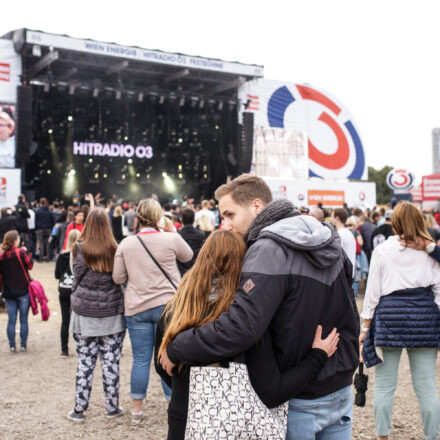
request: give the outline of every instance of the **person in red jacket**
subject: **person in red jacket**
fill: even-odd
[[[76,229],[81,233],[84,227],[84,212],[82,211],[76,211],[74,221],[67,226],[64,243],[63,248],[63,252],[66,248],[67,244],[67,239],[71,230]]]

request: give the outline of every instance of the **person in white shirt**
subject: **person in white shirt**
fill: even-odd
[[[414,205],[408,202],[402,202],[395,206],[391,220],[394,234],[373,250],[362,315],[363,322],[360,340],[361,346],[365,341],[366,347],[363,351],[364,358],[368,366],[369,357],[373,356],[375,369],[374,410],[376,430],[380,440],[388,440],[391,429],[391,418],[394,395],[397,385],[398,370],[402,349],[406,347],[409,359],[413,386],[419,401],[425,440],[438,440],[440,423],[440,404],[436,387],[436,361],[440,340],[440,265],[426,253],[409,247],[420,237],[432,243],[432,239],[426,229],[421,211]]]
[[[13,135],[15,126],[13,119],[6,112],[0,111],[0,168],[15,168],[15,136]]]
[[[330,221],[336,229],[341,239],[341,246],[352,264],[353,268],[353,278],[354,278],[356,263],[356,242],[354,237],[351,231],[346,228],[345,224],[347,220],[348,216],[348,212],[343,208],[338,208],[332,211]]]
[[[196,213],[195,218],[195,226],[197,226],[200,220],[200,219],[203,215],[207,216],[214,229],[215,227],[216,220],[215,215],[209,208],[210,208],[210,204],[208,200],[202,200],[201,205],[202,209]]]

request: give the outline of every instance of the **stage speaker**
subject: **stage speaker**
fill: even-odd
[[[254,114],[251,112],[243,112],[243,118],[241,128],[241,132],[239,162],[239,169],[240,173],[249,173],[251,168],[253,152],[254,121]]]
[[[28,159],[30,152],[32,133],[32,90],[31,86],[17,86],[17,104],[15,118],[16,116],[16,166],[22,168]]]

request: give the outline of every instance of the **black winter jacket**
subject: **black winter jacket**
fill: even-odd
[[[16,218],[16,226],[18,231],[21,232],[28,232],[29,230],[28,226],[27,221],[30,217],[30,215],[27,208],[25,204],[21,202],[19,202],[16,206],[15,216]]]
[[[42,206],[37,209],[35,217],[35,229],[38,230],[51,229],[54,225],[54,217],[48,206]]]
[[[341,247],[339,235],[331,225],[320,223],[312,217],[299,215],[279,221],[260,231],[258,238],[249,248],[245,257],[239,289],[229,310],[221,315],[217,321],[182,332],[167,346],[167,354],[173,363],[182,362],[189,365],[218,362],[243,353],[259,340],[268,328],[271,332],[276,355],[281,373],[299,363],[311,347],[317,325],[322,324],[324,338],[335,326],[340,334],[340,341],[335,355],[330,358],[315,380],[297,398],[314,399],[331,393],[351,384],[353,374],[358,365],[359,357],[358,337],[359,333],[359,316],[351,287],[352,275],[352,266]]]
[[[98,317],[105,317],[112,316],[124,313],[123,300],[123,293],[121,287],[113,282],[111,272],[97,272],[92,270],[85,264],[83,252],[80,245],[77,245],[77,250],[73,268],[74,274],[74,280],[71,298],[71,306],[73,311],[78,314],[83,316]]]

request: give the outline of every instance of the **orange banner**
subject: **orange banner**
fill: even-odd
[[[345,191],[327,190],[308,190],[308,206],[316,205],[321,202],[324,206],[343,206],[345,199]]]

